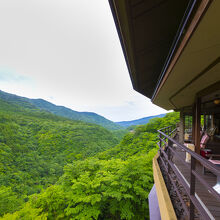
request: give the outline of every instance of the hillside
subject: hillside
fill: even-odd
[[[71,163],[76,160],[83,160],[114,146],[119,142],[119,139],[110,131],[98,125],[77,121],[54,115],[48,112],[42,111],[33,111],[31,104],[24,107],[20,105],[10,103],[0,99],[0,196],[0,216],[5,213],[18,210],[23,203],[28,200],[28,196],[34,193],[38,193],[43,189],[55,183],[63,173],[63,168],[67,163]]]
[[[150,119],[157,118],[161,118],[165,116],[167,114],[161,114],[159,115],[151,116],[142,118],[135,120],[127,121],[115,122],[119,125],[123,127],[127,127],[126,128],[130,126],[137,125],[143,125],[148,123]]]
[[[58,106],[45,100],[41,99],[30,99],[12,94],[4,92],[0,90],[0,99],[2,99],[10,103],[20,105],[20,106],[34,110],[34,109],[38,109],[50,112],[56,115],[65,117],[70,119],[83,121],[85,122],[97,124],[111,130],[121,129],[123,128],[119,125],[105,118],[104,117],[92,112],[80,112],[67,108],[63,106]]]
[[[97,153],[93,156],[82,159],[70,161],[64,168],[64,173],[55,184],[50,186],[46,189],[37,194],[28,197],[28,200],[20,210],[11,214],[4,215],[2,219],[12,219],[16,220],[37,219],[51,220],[56,219],[94,219],[98,220],[125,219],[129,220],[134,219],[144,220],[149,219],[147,198],[153,184],[152,159],[157,152],[157,129],[171,125],[175,125],[179,118],[178,113],[169,113],[163,118],[154,118],[146,125],[137,126],[134,131],[127,134],[120,143],[115,146]],[[10,189],[2,188],[4,204],[12,204],[16,201]],[[13,211],[8,208],[9,213]]]

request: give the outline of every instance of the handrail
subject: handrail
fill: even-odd
[[[159,130],[157,131],[164,136],[169,140],[185,151],[188,153],[193,157],[199,161],[204,166],[212,172],[216,174],[216,175],[220,175],[220,168],[219,168],[211,163],[211,162],[207,160],[200,155],[187,148],[187,147],[182,144],[171,138],[163,132]]]
[[[194,208],[196,207],[204,219],[210,219],[205,210],[203,206],[201,206],[199,201],[195,195],[195,186],[196,182],[195,179],[197,179],[211,194],[213,196],[220,202],[220,196],[218,192],[213,189],[199,173],[195,170],[196,161],[198,161],[205,167],[213,173],[220,177],[220,168],[214,165],[209,161],[204,158],[198,154],[189,149],[185,146],[172,138],[171,136],[177,129],[173,129],[173,126],[169,126],[158,130],[159,136],[158,135],[159,141],[158,145],[160,148],[160,158],[162,164],[166,171],[172,185],[174,184],[170,173],[171,169],[173,172],[184,187],[188,196],[190,200],[190,211],[186,210],[186,206],[183,205],[185,213],[189,216],[190,219],[194,219]],[[178,170],[174,164],[171,159],[171,153],[178,158],[181,163],[190,171],[191,176],[190,185],[188,186],[183,179]],[[191,165],[186,163],[171,146],[174,144],[178,147],[191,155]],[[174,186],[176,192],[179,195],[177,191],[177,187]],[[183,200],[180,198],[181,202]],[[163,161],[167,161],[166,163]]]
[[[173,163],[172,163],[168,160],[167,155],[165,156],[165,153],[162,149],[162,151],[166,159],[167,159],[170,166],[172,167],[173,171],[180,181],[184,188],[191,201],[192,201],[195,206],[200,212],[204,218],[204,220],[205,220],[209,219],[209,217],[201,205],[196,198],[195,195],[190,193],[191,189],[190,188],[184,180],[183,178],[175,167]],[[164,160],[161,157],[162,161]],[[189,219],[193,219],[195,218],[191,218]],[[186,213],[188,211],[187,209]],[[168,174],[169,176],[169,173]]]

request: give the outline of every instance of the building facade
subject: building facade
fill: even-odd
[[[149,98],[155,104],[167,110],[172,110],[180,112],[180,123],[175,127],[162,128],[158,131],[159,143],[158,141],[159,151],[153,162],[153,166],[155,186],[149,196],[151,219],[220,219],[220,12],[220,0],[214,0],[119,0],[109,0],[110,5],[133,86],[135,90]],[[158,204],[159,213],[153,211]]]

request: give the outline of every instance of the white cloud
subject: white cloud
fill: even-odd
[[[105,116],[113,120],[127,120],[157,114],[165,111],[152,105],[148,99],[137,93],[133,90],[111,13],[108,1],[98,0],[82,0],[78,1],[68,0],[9,0],[0,2],[0,24],[1,28],[0,43],[0,68],[13,70],[22,80],[9,81],[10,76],[5,77],[0,71],[0,85],[2,90],[33,98],[43,98],[60,105],[64,105],[80,111],[93,111]]]

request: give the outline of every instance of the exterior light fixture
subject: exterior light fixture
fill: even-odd
[[[219,105],[220,103],[220,99],[216,99],[213,101],[215,105]]]

